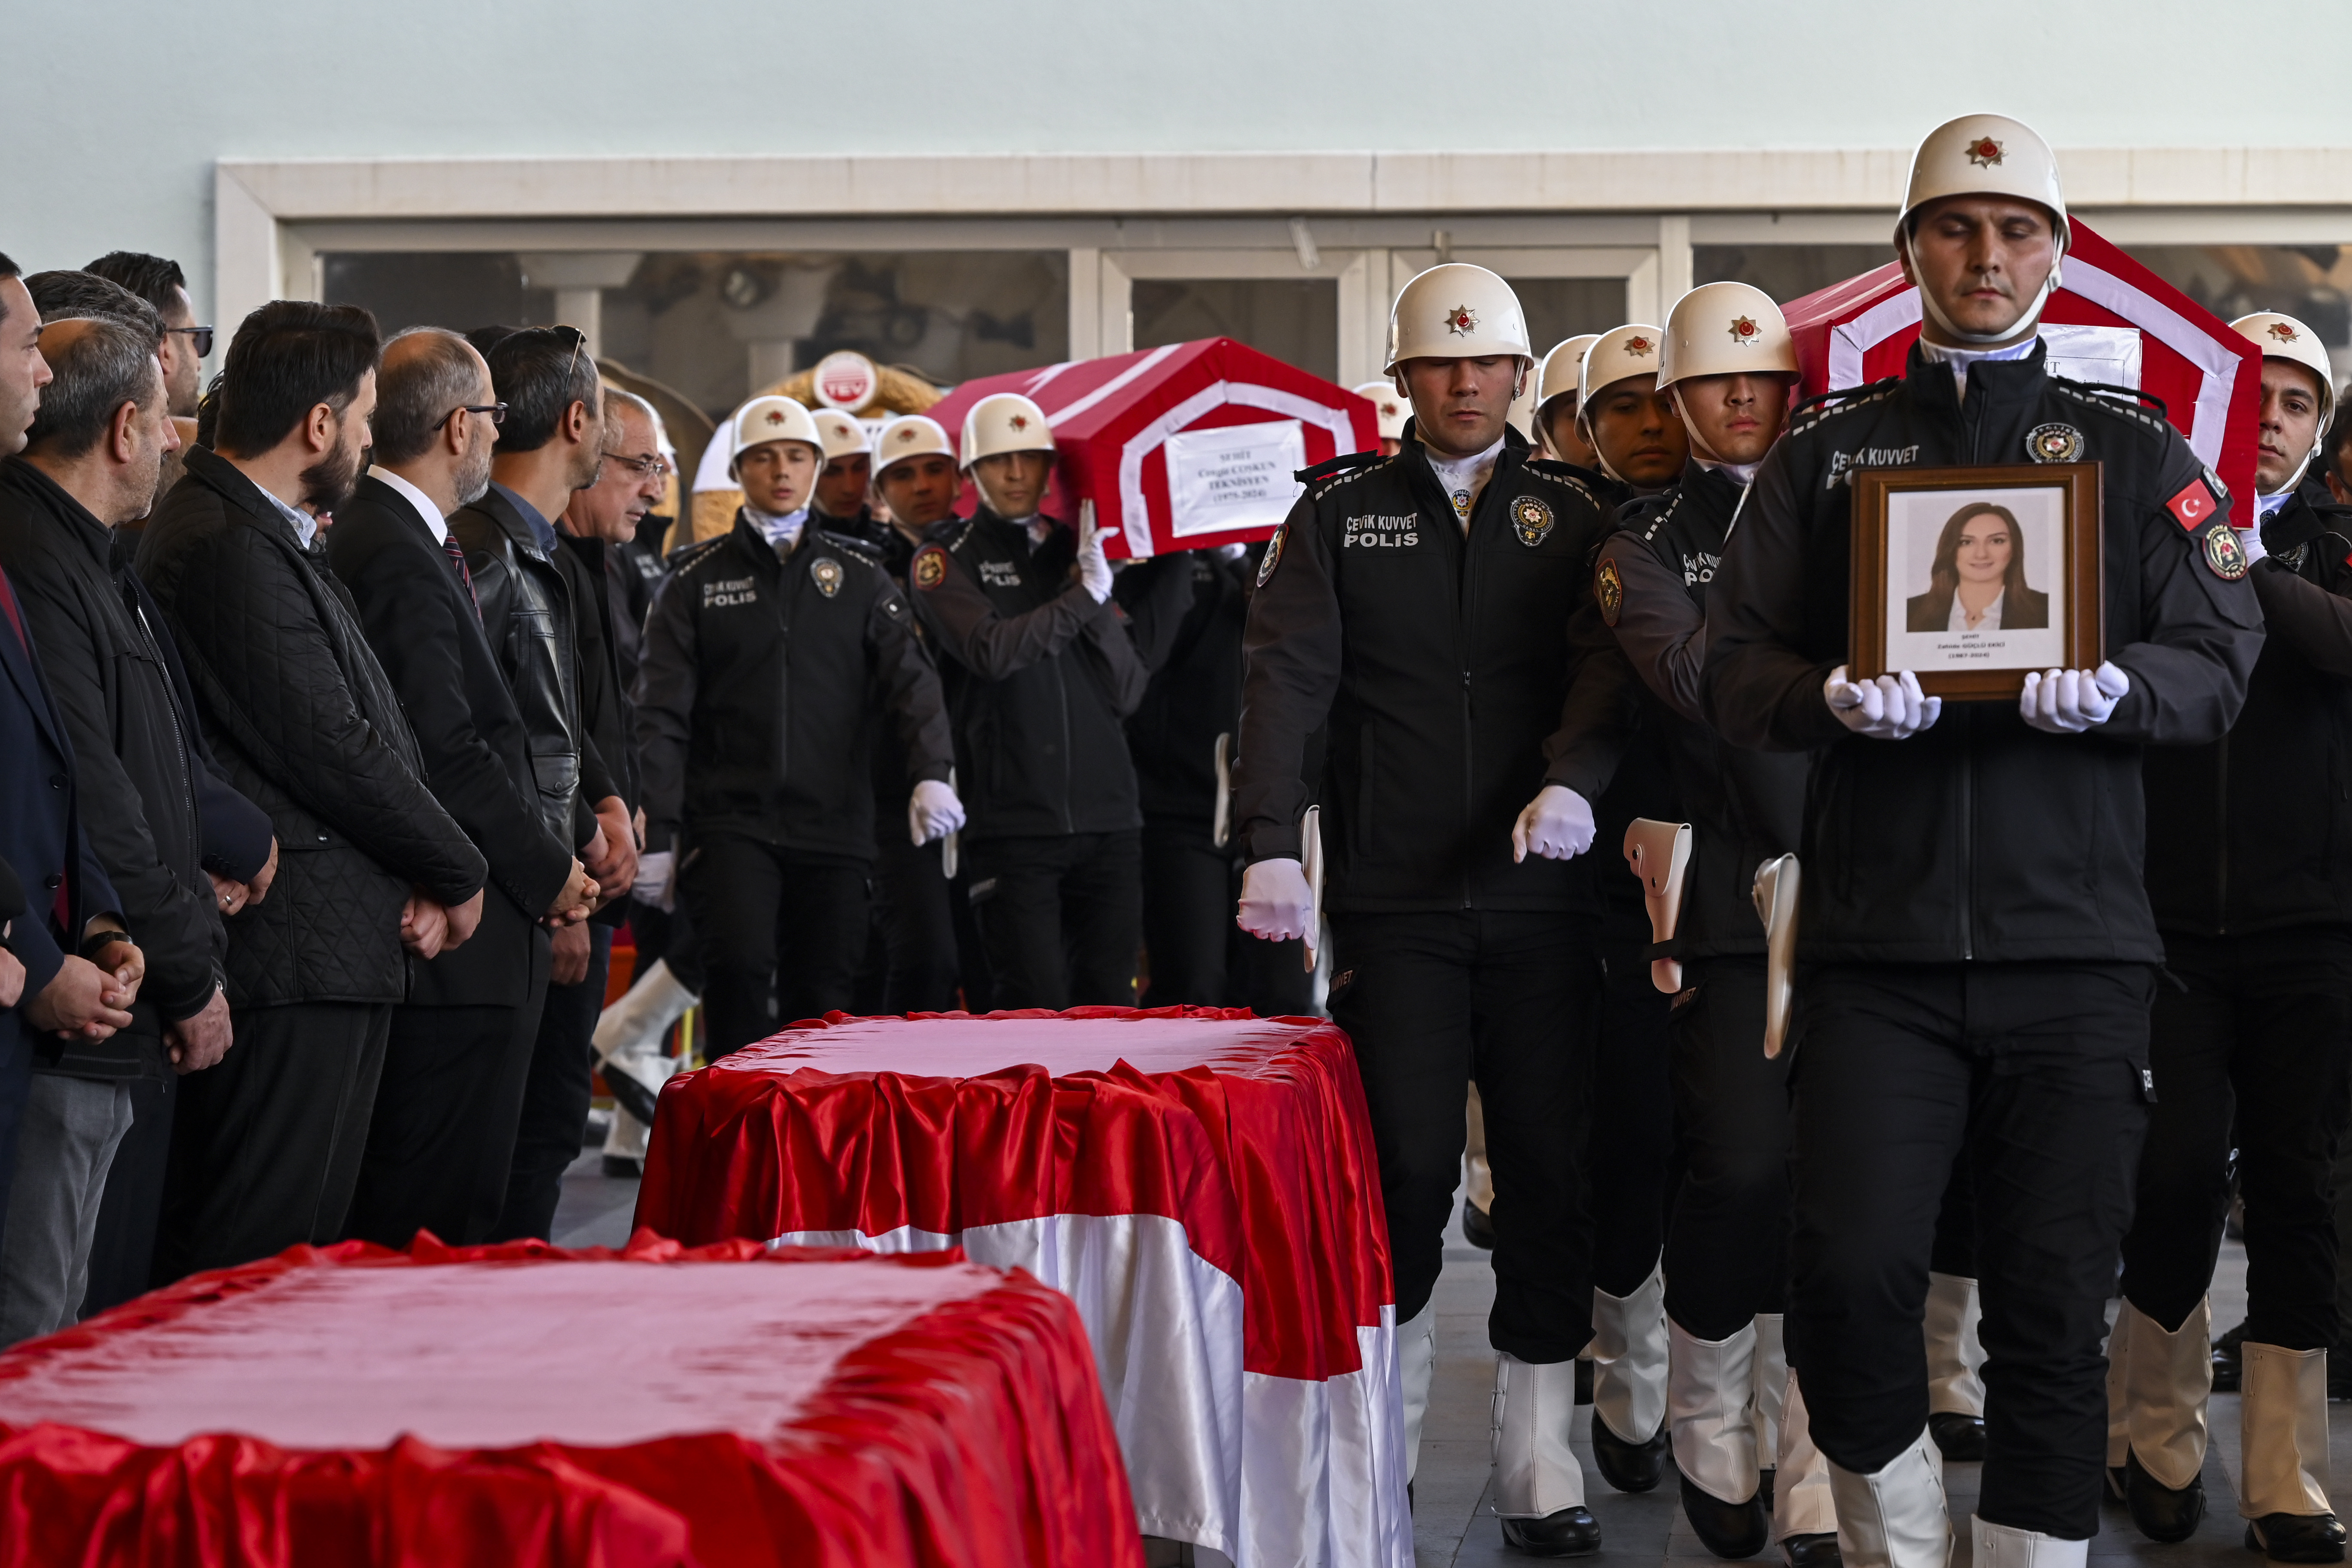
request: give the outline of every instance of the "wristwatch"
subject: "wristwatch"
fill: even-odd
[[[97,954],[106,947],[118,942],[136,944],[127,931],[101,930],[86,936],[78,951],[80,957],[94,962]]]

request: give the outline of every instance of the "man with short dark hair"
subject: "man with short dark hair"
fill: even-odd
[[[133,325],[156,343],[159,361],[163,344],[168,342],[161,317],[145,300],[117,285],[85,272],[53,270],[29,276],[23,281],[45,323],[71,319],[111,317]]]
[[[177,418],[193,418],[197,411],[202,360],[209,353],[214,328],[196,324],[183,269],[176,261],[140,253],[117,251],[90,261],[80,271],[121,287],[151,306],[160,318],[164,336],[158,356],[164,377],[168,413]]]
[[[593,609],[579,605],[556,554],[561,548],[553,524],[576,491],[595,483],[604,443],[601,393],[594,363],[576,328],[529,328],[499,337],[485,353],[497,400],[508,405],[487,493],[449,518],[451,530],[465,549],[489,640],[524,723],[541,822],[550,832],[574,848],[597,883],[599,902],[625,890],[634,876],[635,851],[630,814],[583,720],[580,619]],[[492,1231],[495,1239],[545,1233],[562,1175],[532,1170],[519,1191],[510,1167],[507,1203]],[[594,944],[586,927],[566,921],[553,931],[551,984],[577,985],[588,977]],[[533,1079],[587,1048],[565,1022],[551,1027],[543,1010],[530,1072]]]
[[[424,761],[348,595],[325,569],[317,521],[350,497],[368,435],[380,342],[365,310],[280,300],[254,311],[230,345],[219,390],[215,451],[190,450],[187,473],[142,541],[138,567],[166,616],[194,681],[204,722],[236,787],[268,811],[288,850],[270,900],[231,918],[226,969],[236,1047],[220,1069],[187,1080],[173,1142],[173,1178],[156,1258],[160,1279],[270,1255],[291,1244],[338,1239],[353,1187],[394,1006],[409,988],[404,946],[425,959],[471,934],[479,915],[486,862],[418,778]]]
[[[231,1026],[219,973],[228,893],[217,893],[205,872],[197,760],[185,740],[195,717],[182,708],[158,640],[114,562],[110,530],[147,511],[163,457],[178,447],[155,354],[156,329],[112,315],[51,323],[44,351],[56,374],[20,458],[0,466],[0,563],[8,568],[26,626],[46,654],[53,698],[75,749],[87,831],[148,958],[149,973],[131,1026],[101,1042],[48,1041],[40,1049],[0,1259],[0,1342],[49,1333],[77,1317],[112,1156],[131,1124],[134,1080],[208,1068],[228,1047]]]
[[[425,327],[394,336],[383,354],[373,426],[375,462],[329,532],[328,559],[354,598],[367,637],[415,733],[428,786],[483,854],[490,870],[481,928],[464,947],[418,964],[412,992],[395,1013],[347,1232],[356,1237],[403,1247],[423,1228],[453,1244],[486,1240],[502,1203],[528,1068],[546,994],[551,946],[541,920],[585,906],[587,878],[566,842],[543,824],[522,721],[485,633],[446,515],[478,499],[488,485],[499,416],[487,363],[461,337]]]
[[[121,940],[121,921],[108,914],[119,902],[79,823],[74,752],[50,697],[23,612],[5,570],[0,568],[0,1198],[12,1184],[36,1042],[62,1035],[95,1043],[129,1026],[144,958]],[[53,375],[39,349],[43,328],[14,261],[0,254],[0,457],[18,451]]]

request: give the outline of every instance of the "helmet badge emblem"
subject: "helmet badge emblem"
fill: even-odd
[[[781,426],[787,422],[785,415],[781,410],[771,409],[766,413],[765,417],[767,424],[773,426]]]
[[[1731,322],[1728,331],[1735,342],[1747,347],[1760,339],[1760,331],[1754,319],[1748,316],[1739,316]]]
[[[1967,151],[1968,159],[1972,165],[1988,168],[2003,163],[2005,149],[2000,142],[1989,136],[1980,136],[1971,142]]]
[[[1630,356],[1638,357],[1648,356],[1654,350],[1654,345],[1651,340],[1644,336],[1636,335],[1626,339],[1623,344],[1623,352]]]
[[[1025,429],[1029,422],[1024,415],[1015,414],[1009,418],[1010,426],[1016,431],[1022,431]]]
[[[2266,334],[2282,343],[2296,342],[2300,335],[2294,327],[2284,321],[2274,321],[2265,329]]]
[[[1449,332],[1458,336],[1469,336],[1475,333],[1477,324],[1477,317],[1475,311],[1465,305],[1458,305],[1446,313],[1445,321]]]

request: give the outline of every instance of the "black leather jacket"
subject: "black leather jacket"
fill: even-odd
[[[449,518],[451,531],[466,551],[484,627],[524,721],[543,824],[565,844],[577,847],[594,834],[593,802],[615,792],[586,734],[582,717],[579,637],[572,595],[566,574],[539,542],[528,521],[503,488],[495,485],[479,500]]]

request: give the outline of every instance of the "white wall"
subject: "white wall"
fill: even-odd
[[[507,0],[205,0],[202,2],[0,0],[0,247],[29,269],[76,265],[118,247],[174,255],[187,265],[201,312],[210,299],[212,163],[218,158],[677,153],[1572,150],[1651,148],[1906,149],[1935,121],[1969,108],[1997,108],[2030,120],[2063,148],[2352,146],[2352,108],[2322,69],[2305,94],[2259,85],[2223,28],[2240,14],[2260,17],[2265,51],[2296,73],[2352,49],[2352,6],[2310,0],[2242,13],[2195,0],[1807,0],[1802,4],[1519,0],[1507,5],[1398,0],[712,0],[695,7]]]

